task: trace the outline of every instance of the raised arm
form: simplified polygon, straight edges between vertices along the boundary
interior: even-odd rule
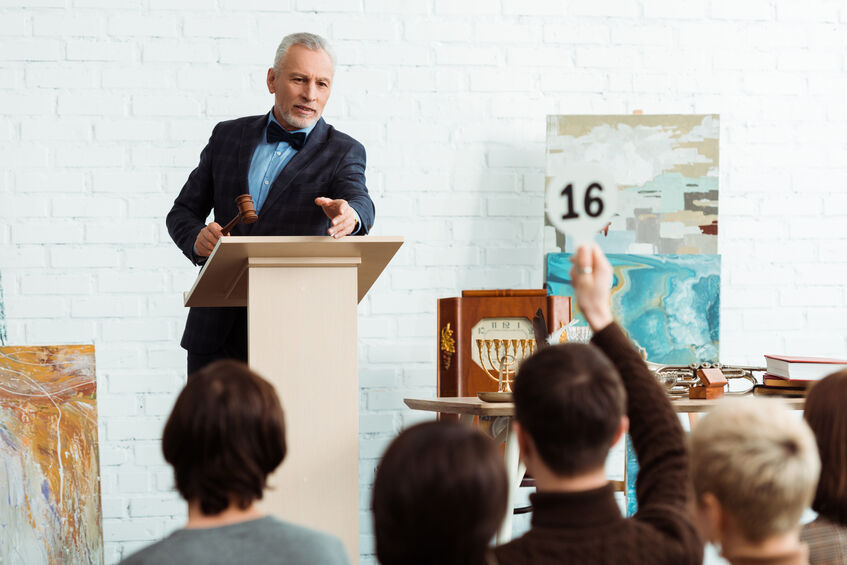
[[[683,430],[667,396],[625,334],[613,320],[610,301],[613,272],[609,262],[598,246],[578,248],[571,273],[578,304],[594,332],[593,343],[607,355],[619,371],[627,392],[627,411],[630,422],[630,436],[638,458],[640,468],[636,486],[639,509],[634,518],[647,522],[681,542],[681,549],[692,548],[687,554],[696,563],[695,549],[700,546],[693,524],[688,514],[688,459]]]

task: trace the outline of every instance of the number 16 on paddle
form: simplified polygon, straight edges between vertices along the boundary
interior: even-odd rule
[[[617,202],[618,189],[611,175],[598,165],[581,163],[568,165],[559,175],[548,179],[546,190],[546,211],[549,221],[560,231],[574,239],[574,250],[581,245],[593,243],[595,234],[606,226],[613,216]]]

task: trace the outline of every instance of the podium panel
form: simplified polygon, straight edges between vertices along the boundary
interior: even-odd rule
[[[262,505],[264,510],[292,522],[331,532],[341,537],[351,557],[357,558],[359,552],[357,331],[356,270],[358,262],[346,264],[274,267],[250,265],[248,270],[249,292],[248,323],[250,344],[249,365],[273,383],[280,397],[285,414],[288,453],[283,463],[269,479],[269,487]]]

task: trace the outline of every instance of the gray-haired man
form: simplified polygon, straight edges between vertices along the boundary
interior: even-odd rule
[[[250,192],[259,216],[257,223],[235,226],[232,235],[329,235],[338,238],[351,234],[366,234],[373,224],[375,212],[365,184],[365,149],[359,142],[328,125],[321,117],[331,91],[335,66],[334,57],[326,40],[314,34],[296,33],[285,37],[277,50],[273,67],[268,70],[267,86],[274,99],[273,109],[267,114],[236,119],[217,124],[195,170],[190,174],[167,217],[167,227],[174,242],[193,263],[202,265],[221,236],[221,226],[237,214],[236,196]],[[188,374],[213,361],[224,357],[247,361],[247,324],[245,308],[191,308],[181,343],[188,352]],[[206,225],[204,220],[214,210],[214,221]]]

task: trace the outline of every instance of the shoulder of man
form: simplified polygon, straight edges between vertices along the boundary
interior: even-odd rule
[[[283,521],[273,516],[270,521],[265,522],[265,526],[276,530],[280,534],[279,538],[286,554],[290,557],[292,562],[308,562],[317,565],[345,565],[349,563],[343,544],[336,536],[328,533]]]
[[[339,147],[350,148],[360,148],[364,151],[364,145],[351,136],[337,129],[333,126],[325,122],[324,123],[326,130],[326,140]]]
[[[166,558],[171,554],[172,547],[172,543],[169,537],[137,550],[124,558],[118,565],[144,565],[163,564],[168,562]]]
[[[801,530],[801,540],[808,545],[815,563],[829,563],[844,562],[837,560],[847,558],[847,527],[833,522],[822,516],[818,516],[815,520],[804,525]],[[827,557],[832,561],[826,561],[823,556]]]
[[[267,116],[267,113],[262,115],[247,116],[223,121],[217,123],[212,131],[217,131],[237,129]]]
[[[502,545],[496,546],[492,551],[498,565],[522,565],[530,562],[530,557],[531,553],[529,548],[532,544],[528,540],[528,535],[524,533],[524,536],[512,540]]]

